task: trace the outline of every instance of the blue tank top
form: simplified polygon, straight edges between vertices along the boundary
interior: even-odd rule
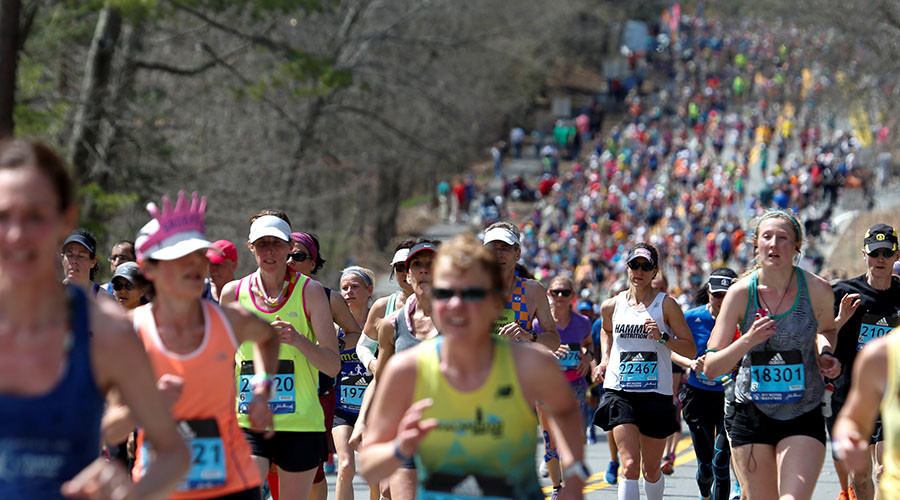
[[[706,353],[708,341],[715,323],[715,319],[711,315],[705,304],[691,309],[684,313],[685,318],[691,331],[696,346],[697,356],[698,357]],[[724,390],[721,381],[708,379],[700,373],[700,376],[691,369],[687,382],[689,386],[699,389],[720,392]]]
[[[85,293],[76,287],[67,286],[70,308],[70,348],[66,357],[65,372],[58,385],[44,395],[21,397],[0,394],[0,469],[0,499],[62,499],[60,487],[98,457],[100,443],[100,424],[105,398],[99,393],[91,368],[88,311]]]

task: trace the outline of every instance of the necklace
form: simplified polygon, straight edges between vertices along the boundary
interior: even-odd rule
[[[777,310],[781,305],[783,301],[786,296],[792,282],[795,274],[792,269],[791,277],[790,275],[789,281],[786,287],[782,293],[779,301],[774,309],[770,308],[768,304],[765,300],[761,293],[758,293],[758,297],[769,310],[769,315],[775,315]]]
[[[277,297],[269,297],[266,292],[265,288],[262,281],[258,270],[254,277],[256,286],[260,294],[264,301],[267,305],[274,306],[281,302],[288,284],[288,282],[284,282],[281,290]]]

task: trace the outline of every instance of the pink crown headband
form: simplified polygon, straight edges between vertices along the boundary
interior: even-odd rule
[[[153,218],[157,220],[159,228],[142,242],[138,250],[142,255],[154,246],[177,234],[188,232],[198,232],[205,235],[205,224],[204,220],[207,197],[200,197],[196,191],[192,193],[191,203],[188,205],[184,190],[179,190],[176,204],[174,209],[167,194],[162,199],[163,206],[161,212],[155,203],[151,202],[147,204],[147,210]]]

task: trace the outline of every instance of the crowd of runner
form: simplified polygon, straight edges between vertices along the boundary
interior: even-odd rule
[[[537,151],[548,160],[537,209],[519,225],[501,220],[446,242],[424,239],[402,241],[384,267],[399,290],[386,297],[373,297],[377,272],[355,265],[342,270],[335,291],[314,279],[326,263],[316,235],[294,227],[285,211],[262,208],[249,217],[246,242],[210,241],[205,230],[206,198],[182,193],[147,207],[149,222],[110,249],[110,282],[96,282],[101,264],[96,238],[76,225],[75,187],[60,156],[36,140],[12,139],[0,142],[0,412],[0,498],[326,499],[324,463],[334,454],[337,500],[353,499],[353,476],[365,477],[373,499],[544,498],[534,460],[540,434],[544,441],[541,471],[551,478],[553,498],[580,498],[592,474],[585,461],[585,440],[595,440],[595,426],[607,431],[611,457],[605,476],[624,500],[647,498],[663,498],[683,418],[695,446],[697,491],[702,498],[811,498],[830,438],[843,498],[890,498],[900,482],[900,336],[887,334],[900,324],[898,233],[888,224],[875,224],[858,243],[867,273],[831,283],[823,277],[814,247],[846,179],[867,177],[859,163],[860,141],[837,130],[815,111],[815,87],[829,84],[826,76],[801,64],[821,39],[790,30],[760,36],[751,25],[728,35],[722,23],[684,16],[675,43],[632,63],[668,74],[652,91],[627,93],[628,117],[607,136],[590,137],[590,119],[575,119],[575,134],[585,134],[586,147],[569,149],[572,133],[554,134],[559,146]],[[581,163],[563,174],[555,158],[562,150]],[[243,277],[235,275],[239,258],[253,258],[255,271]],[[524,130],[510,136],[519,156]],[[502,177],[503,155],[498,149],[495,166]]]

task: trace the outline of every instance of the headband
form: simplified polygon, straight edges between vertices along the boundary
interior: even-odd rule
[[[341,280],[346,276],[350,275],[354,275],[359,276],[363,280],[367,287],[372,287],[373,285],[372,279],[359,267],[351,267],[342,271]]]
[[[316,245],[314,241],[310,235],[306,233],[300,232],[294,232],[290,234],[292,240],[301,244],[305,246],[309,250],[311,258],[315,262],[317,262],[318,256],[318,250]]]
[[[787,217],[790,221],[794,227],[797,233],[799,239],[802,239],[803,234],[798,222],[795,217],[787,212],[780,210],[775,210],[767,212],[761,216],[755,228],[754,232],[758,233],[759,226],[763,220],[772,216],[782,215]]]

